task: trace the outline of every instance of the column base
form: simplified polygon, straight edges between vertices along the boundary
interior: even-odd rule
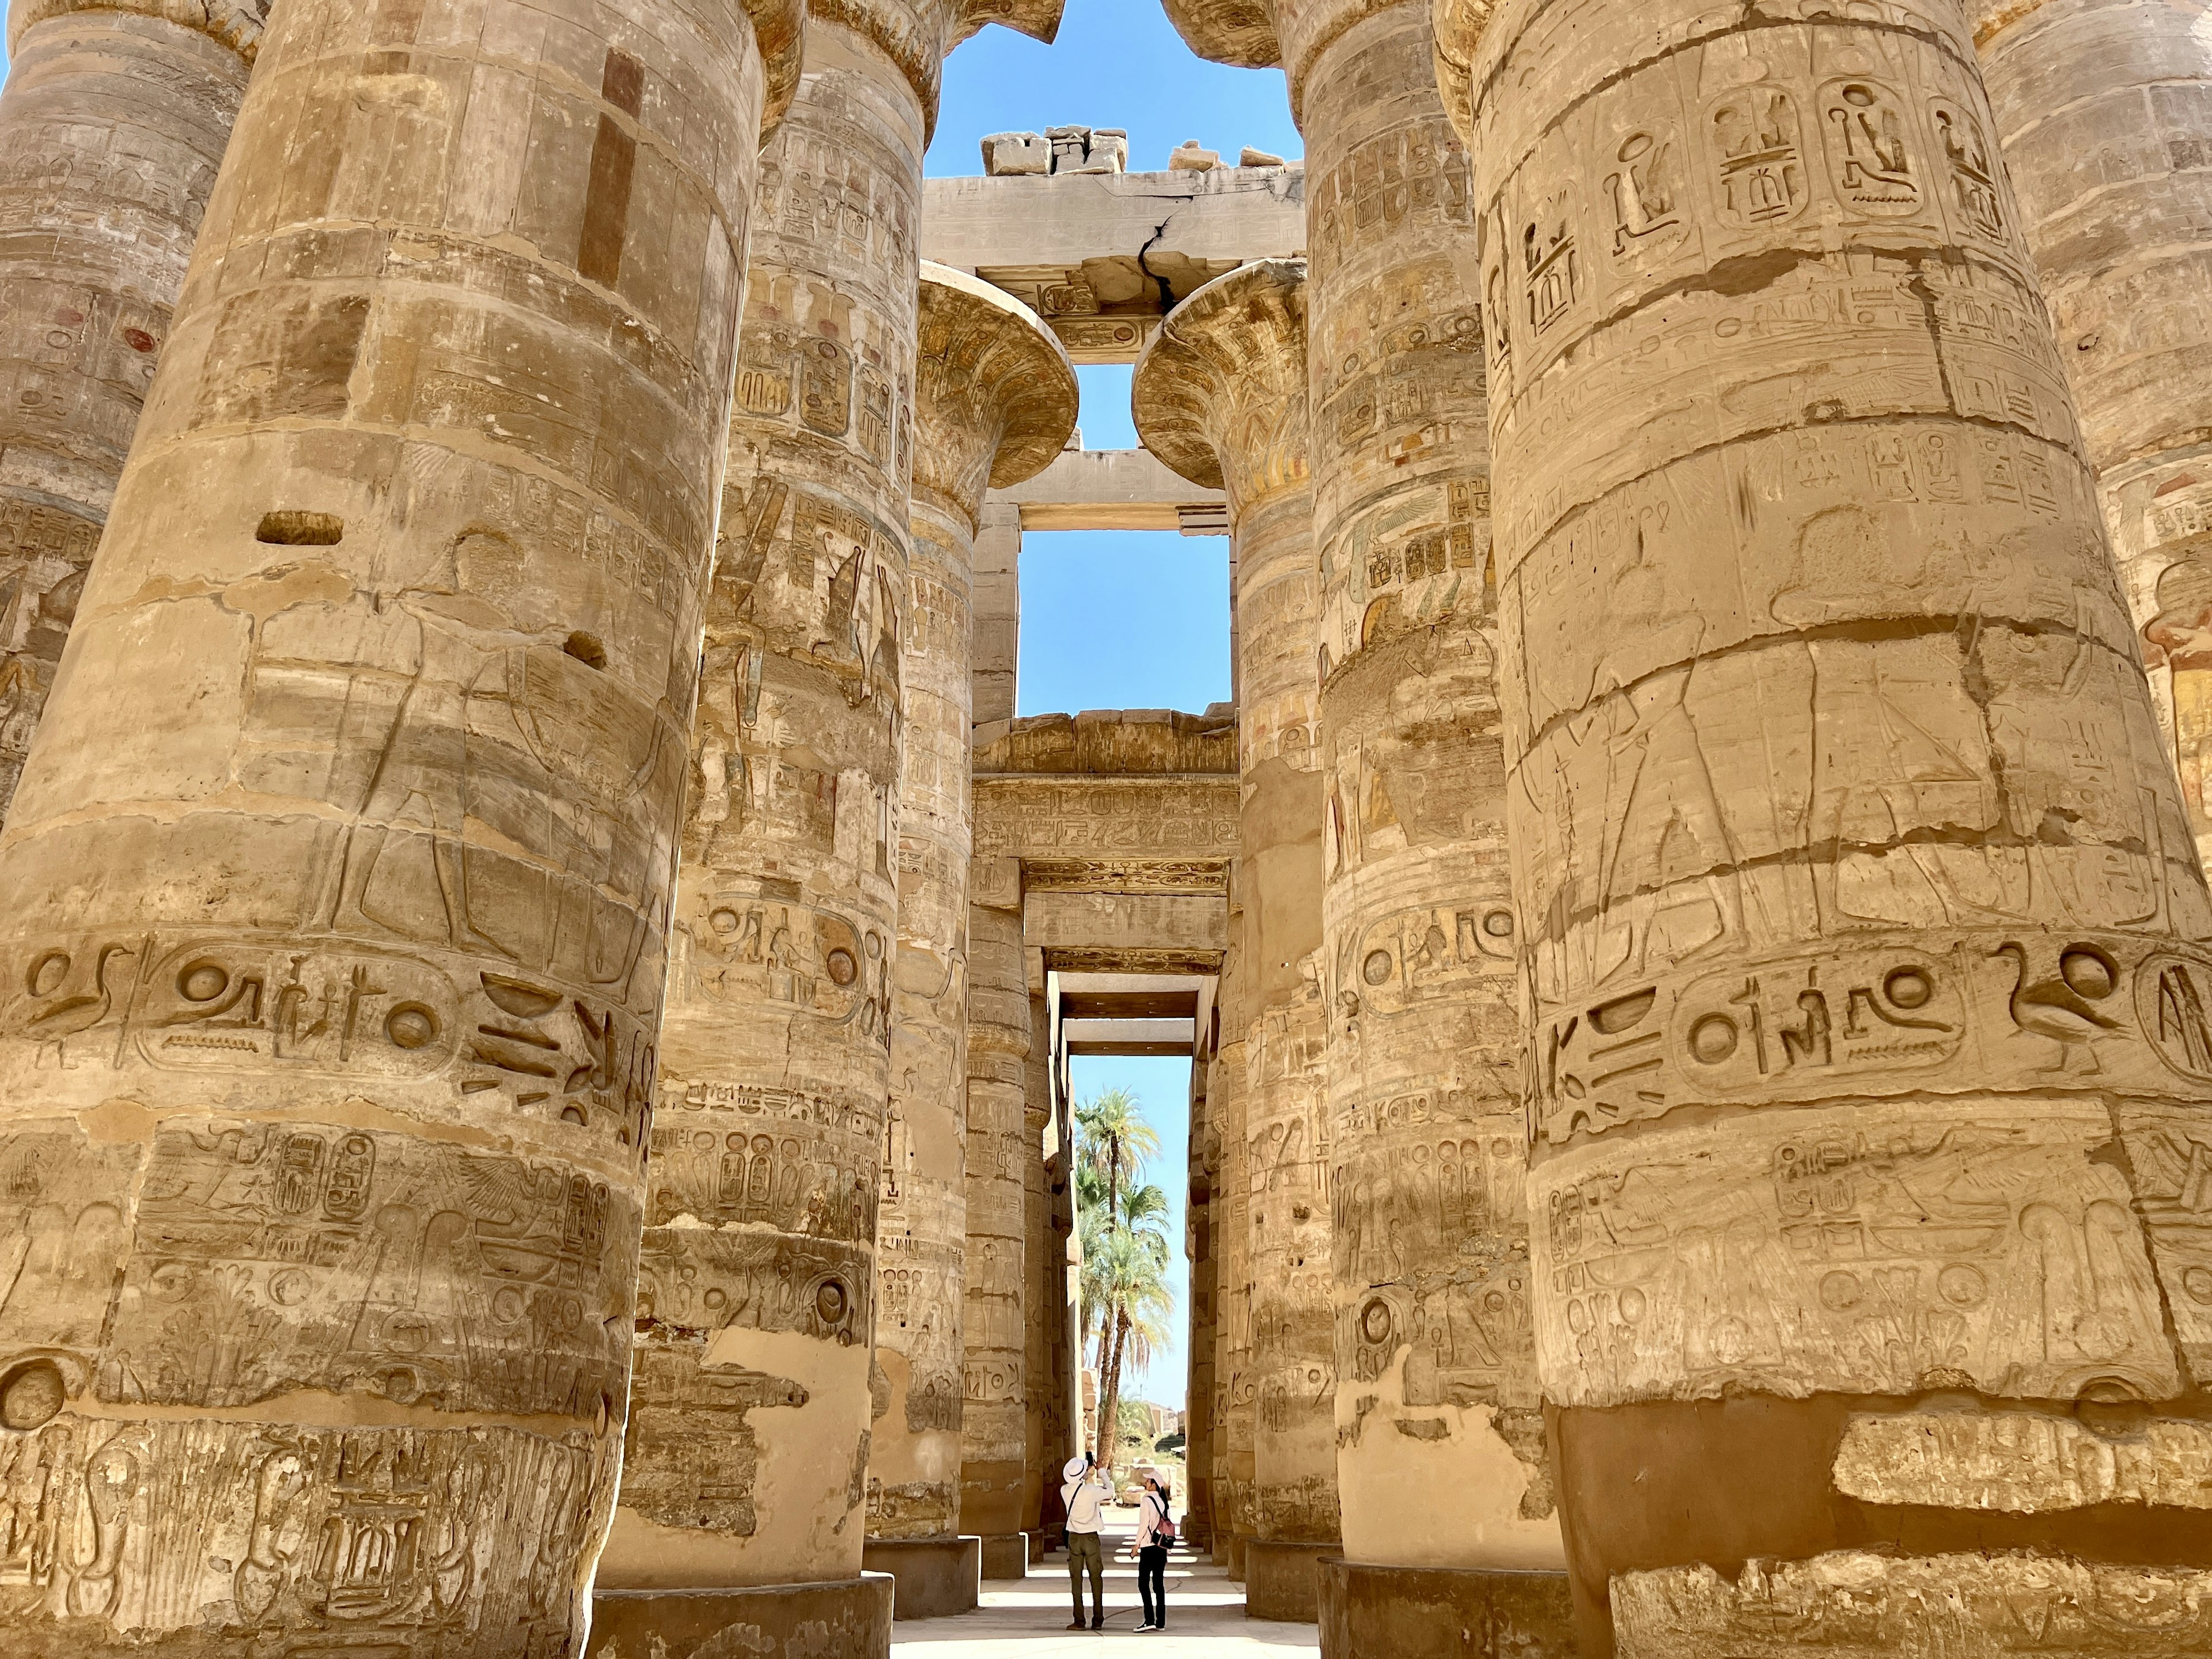
[[[896,1587],[889,1575],[865,1571],[858,1579],[736,1589],[603,1590],[593,1593],[588,1649],[592,1659],[680,1659],[741,1652],[750,1659],[810,1659],[828,1651],[847,1659],[889,1659]]]
[[[977,1535],[911,1540],[866,1540],[863,1548],[864,1570],[890,1575],[896,1582],[895,1617],[902,1620],[942,1617],[973,1611],[979,1606],[982,1540]]]
[[[1244,1582],[1246,1575],[1247,1550],[1249,1541],[1246,1535],[1231,1534],[1224,1541],[1220,1548],[1220,1559],[1226,1570],[1226,1576],[1233,1582]]]
[[[1031,1556],[1029,1535],[1022,1531],[1009,1534],[983,1536],[981,1540],[981,1577],[988,1580],[1018,1580],[1025,1577]]]
[[[1326,1555],[1317,1561],[1321,1653],[1327,1659],[1575,1659],[1578,1653],[1568,1576],[1563,1571],[1422,1568],[1355,1563]]]
[[[1246,1616],[1278,1621],[1316,1622],[1318,1618],[1318,1562],[1321,1558],[1341,1553],[1341,1542],[1318,1544],[1273,1542],[1254,1539],[1246,1543]]]
[[[1061,1547],[1053,1530],[1040,1528],[1024,1534],[1029,1544],[1029,1561],[1032,1565],[1045,1559],[1054,1549]]]

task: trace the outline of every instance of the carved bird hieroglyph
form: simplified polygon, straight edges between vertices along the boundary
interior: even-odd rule
[[[2015,965],[2015,984],[2008,1000],[2008,1009],[2020,1030],[2057,1043],[2057,1056],[2048,1069],[2066,1073],[2077,1051],[2085,1060],[2087,1073],[2102,1070],[2094,1048],[2094,1039],[2118,1028],[2119,1022],[2094,1006],[2110,997],[2119,984],[2118,966],[2101,949],[2085,944],[2069,945],[2059,953],[2056,973],[2039,977],[2032,971],[2027,949],[2017,941],[2008,941],[1991,952],[1992,957],[2011,957]]]

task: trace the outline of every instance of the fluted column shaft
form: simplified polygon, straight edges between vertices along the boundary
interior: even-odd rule
[[[798,27],[790,7],[582,5],[559,27],[511,0],[291,0],[264,38],[0,853],[1,1099],[19,1273],[0,1311],[0,1419],[18,1431],[16,1479],[39,1470],[42,1593],[10,1602],[11,1650],[85,1655],[224,1641],[290,1651],[342,1628],[380,1652],[537,1656],[581,1640],[582,1601],[615,1494],[684,768],[763,119]]]
[[[1528,1060],[1538,1352],[1587,1655],[1657,1659],[1866,1650],[1978,1656],[2020,1651],[2049,1631],[2087,1653],[2177,1652],[2206,1640],[2212,1535],[2166,1503],[2202,1431],[2197,1372],[2212,1356],[2212,1281],[2184,1169],[2212,1149],[2207,897],[2107,546],[2097,495],[1961,13],[1884,4],[1796,14],[1507,0],[1467,59],[1484,240],[1510,825],[1534,1021]],[[2144,1450],[2091,1497],[2075,1473],[2123,1442]]]
[[[8,82],[0,93],[0,818],[3,817],[40,718],[157,362],[258,47],[265,8],[256,1],[221,18],[168,16],[159,4],[86,9],[50,0],[18,0],[9,15]]]
[[[678,890],[637,1340],[636,1398],[618,1518],[600,1581],[612,1588],[768,1584],[852,1578],[860,1572],[871,1431],[878,1182],[889,1093],[896,906],[897,792],[907,597],[918,177],[924,127],[918,96],[866,36],[811,22],[804,75],[783,127],[764,154],[700,693],[690,746],[692,786]]]
[[[2040,3],[1977,7],[1978,43],[1998,142],[2020,204],[2020,231],[2037,265],[2128,597],[2200,854],[2212,850],[2212,21],[2201,0],[2041,0]]]

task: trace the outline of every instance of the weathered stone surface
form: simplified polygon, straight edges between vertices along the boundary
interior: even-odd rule
[[[899,1539],[870,1539],[866,1552],[868,1571],[890,1575],[896,1582],[895,1615],[902,1620],[951,1616],[974,1610],[979,1603],[981,1586],[981,1540],[972,1535]]]
[[[1346,1552],[1363,1562],[1428,1567],[1548,1567],[1561,1565],[1536,1378],[1517,1061],[1521,1036],[1499,716],[1478,246],[1467,157],[1435,91],[1428,9],[1409,3],[1302,7],[1285,39],[1311,56],[1306,66],[1315,493],[1323,590],[1322,714],[1328,776],[1326,932],[1339,1464]],[[1407,1491],[1431,1481],[1462,1494],[1447,1510],[1407,1504]],[[1458,1629],[1441,1602],[1438,1642]]]
[[[535,1656],[569,1646],[615,1492],[684,750],[744,280],[744,244],[781,6],[665,11],[617,2],[574,9],[557,33],[526,7],[298,0],[275,16],[235,128],[0,854],[1,1055],[15,1273],[1,1356],[19,1568],[3,1595],[11,1653],[305,1651],[331,1636],[384,1655]],[[574,132],[569,143],[518,144],[528,130]]]
[[[1948,135],[1964,203],[2000,222],[2012,211],[2039,275],[2130,604],[2200,853],[2212,849],[2212,661],[2205,646],[2212,623],[2212,40],[2203,4],[2139,3],[2139,0],[2057,0],[1984,3],[1972,9],[2004,169],[2016,190],[2010,200],[1999,186],[1986,133],[1960,129]]]
[[[1205,774],[1233,775],[1237,769],[1237,718],[1230,705],[1217,705],[1200,716],[1167,710],[1109,710],[1026,717],[1010,722],[1001,735],[979,729],[974,765],[978,775],[1027,773],[1105,775]]]
[[[911,615],[902,632],[906,715],[900,791],[899,921],[892,1049],[892,1105],[879,1234],[884,1282],[900,1299],[878,1328],[878,1361],[890,1379],[890,1411],[878,1425],[870,1480],[899,1499],[871,1518],[875,1539],[945,1538],[973,1494],[989,1533],[1017,1531],[1020,1424],[1019,1175],[1007,1143],[1019,1143],[1020,1091],[984,1095],[984,1133],[970,1148],[969,1085],[971,624],[974,540],[984,490],[1031,477],[1059,453],[1073,425],[1079,395],[1073,370],[1054,337],[1025,307],[975,277],[926,263],[921,268],[915,404]],[[1018,940],[994,936],[994,976],[1024,1000]],[[963,1401],[973,1397],[980,1413],[973,1449],[963,1446]],[[963,1311],[973,1307],[978,1328],[963,1337]]]
[[[916,96],[864,37],[816,27],[791,113],[763,157],[763,210],[756,234],[691,755],[692,786],[678,885],[638,1348],[636,1398],[621,1504],[599,1581],[617,1589],[787,1583],[854,1577],[860,1571],[869,1448],[878,1167],[888,1101],[896,929],[896,827],[908,574],[915,276],[911,202],[922,143]],[[859,238],[830,234],[818,218],[825,178],[876,205]],[[744,1413],[775,1407],[769,1432]]]
[[[1371,1565],[1326,1557],[1318,1562],[1319,1620],[1323,1651],[1333,1654],[1401,1656],[1406,1659],[1446,1656],[1450,1659],[1577,1659],[1571,1594],[1565,1572],[1425,1568]]]
[[[37,726],[177,301],[260,37],[265,8],[257,1],[212,16],[201,9],[17,3],[9,14],[9,80],[0,96],[0,815],[3,815]]]
[[[836,1655],[841,1659],[887,1659],[892,1630],[895,1582],[888,1574],[868,1573],[849,1581],[714,1590],[599,1591],[593,1595],[589,1659],[719,1659],[728,1654]]]
[[[1747,1563],[1734,1582],[1705,1565],[1625,1574],[1614,1582],[1621,1659],[1706,1659],[1717,1651],[1750,1659],[1781,1659],[1810,1651],[1842,1659],[1988,1659],[2027,1653],[2054,1659],[2179,1659],[2203,1652],[2212,1639],[2212,1574],[2160,1566],[2123,1573],[2113,1567],[2018,1553],[1963,1553],[1900,1560],[1888,1555],[1850,1550],[1787,1564]]]
[[[1613,11],[1559,0],[1510,0],[1470,43],[1478,204],[1486,219],[1486,325],[1515,884],[1534,1013],[1528,1054],[1536,1335],[1587,1653],[1611,1653],[1610,1584],[1623,1654],[1930,1651],[2067,1650],[2060,1601],[2124,1607],[2089,1651],[2175,1652],[2176,1569],[2212,1566],[2212,1539],[2188,1512],[2110,1504],[2035,1516],[1917,1505],[1909,1530],[1834,1490],[1844,1419],[1874,1399],[2060,1413],[2177,1398],[2189,1382],[2203,1235],[2182,1212],[2212,1058],[2197,1017],[2211,915],[2008,186],[1984,166],[1991,121],[1962,14],[1891,3],[1786,20],[1671,4]],[[1790,1561],[1731,1588],[1708,1565]]]
[[[1266,171],[1096,173],[1039,177],[932,179],[925,188],[921,241],[925,257],[980,275],[1028,302],[1053,326],[1078,362],[1133,362],[1166,309],[1248,258],[1293,257],[1304,250],[1304,172],[1290,167]]]
[[[1227,490],[1236,574],[1241,787],[1239,854],[1246,1089],[1243,1102],[1250,1237],[1252,1372],[1258,1413],[1250,1510],[1256,1538],[1273,1546],[1334,1544],[1339,1532],[1334,1416],[1335,1375],[1328,1255],[1329,1152],[1322,1065],[1327,1020],[1322,998],[1322,799],[1316,674],[1321,607],[1307,450],[1305,268],[1302,262],[1258,262],[1209,285],[1171,314],[1133,379],[1133,413],[1146,446],[1182,475]],[[1287,1576],[1306,1587],[1301,1604],[1311,1607],[1310,1567]]]

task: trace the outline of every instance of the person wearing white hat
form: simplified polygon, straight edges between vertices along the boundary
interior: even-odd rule
[[[1103,1558],[1100,1535],[1103,1503],[1111,1496],[1111,1487],[1088,1455],[1072,1457],[1064,1467],[1062,1496],[1066,1514],[1066,1530],[1073,1616],[1069,1630],[1085,1629],[1081,1577],[1087,1565],[1091,1582],[1091,1611],[1088,1627],[1093,1631],[1103,1630]]]

